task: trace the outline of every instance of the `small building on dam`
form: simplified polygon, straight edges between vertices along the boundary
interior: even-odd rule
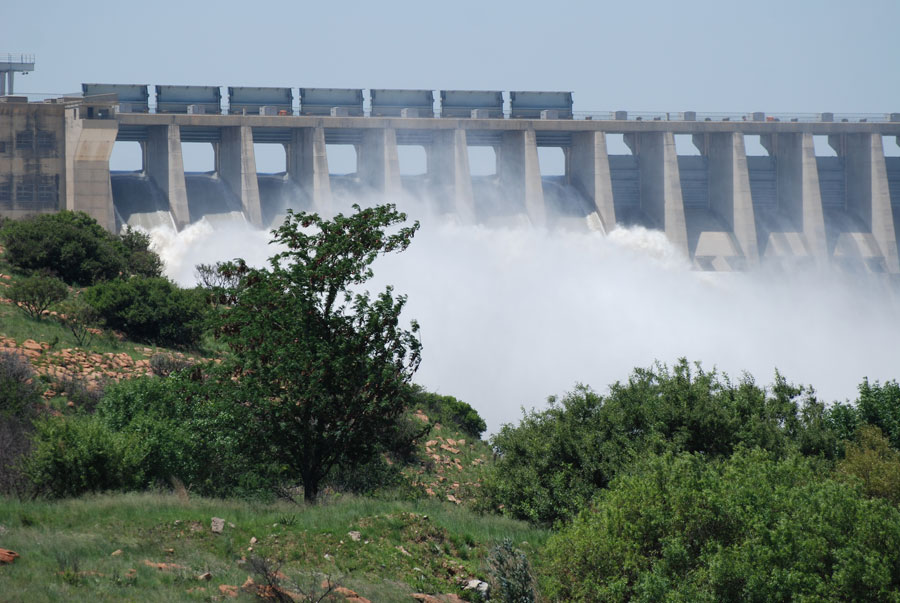
[[[665,114],[576,113],[569,92],[534,92],[260,88],[83,84],[83,95],[28,102],[26,97],[0,96],[0,215],[13,218],[68,209],[87,212],[112,232],[129,225],[171,224],[176,229],[226,213],[262,228],[274,225],[289,207],[328,212],[335,197],[372,194],[389,200],[405,193],[460,221],[476,223],[520,222],[549,228],[574,221],[605,233],[620,225],[658,229],[701,270],[745,270],[766,261],[826,264],[875,273],[900,274],[900,114],[870,115]],[[214,170],[185,172],[183,143],[207,143],[213,148]],[[109,170],[115,144],[137,142],[141,150],[141,169],[125,172]],[[284,149],[284,170],[258,174],[254,145],[278,145]],[[398,150],[407,144],[424,149],[425,173],[413,176],[401,174]],[[354,173],[336,175],[329,170],[329,145],[347,145],[356,157]],[[496,168],[488,175],[472,176],[470,148],[492,148]],[[543,147],[558,147],[564,159],[564,173],[542,174],[538,150]],[[816,155],[827,139],[828,155]],[[692,153],[678,154],[686,140]],[[748,140],[759,141],[748,156]]]

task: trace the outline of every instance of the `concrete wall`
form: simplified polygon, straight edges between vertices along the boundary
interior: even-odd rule
[[[0,105],[0,216],[17,218],[42,213],[52,213],[66,206],[66,154],[65,150],[66,128],[64,108],[61,104],[44,104],[11,102],[9,96]]]
[[[376,192],[382,194],[388,201],[400,193],[402,189],[399,170],[399,162],[395,130],[389,128],[372,130],[364,132],[362,141],[358,147],[358,173],[363,182]]]
[[[709,174],[709,200],[710,208],[730,229],[747,266],[758,265],[759,257],[757,236],[743,134],[738,133],[708,134],[699,146],[708,158]]]
[[[605,132],[578,132],[573,135],[568,164],[569,181],[592,202],[605,232],[609,232],[616,224],[612,187]]]
[[[66,149],[66,171],[67,175],[66,206],[69,210],[85,212],[108,230],[116,232],[116,223],[110,179],[109,162],[118,131],[118,123],[112,119],[102,119],[88,120],[79,118],[74,111],[67,114]]]
[[[498,159],[497,163],[498,175],[503,193],[512,199],[522,199],[529,219],[534,226],[542,227],[547,225],[547,217],[543,194],[537,151],[535,131],[531,130],[503,132],[501,146],[496,150]]]
[[[443,200],[447,208],[452,208],[464,223],[472,223],[475,218],[475,211],[466,135],[465,129],[436,132],[431,146],[427,149],[428,165],[427,170],[436,196]]]

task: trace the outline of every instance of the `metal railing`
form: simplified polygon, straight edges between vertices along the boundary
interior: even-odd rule
[[[817,122],[821,123],[836,122],[872,122],[879,123],[900,121],[900,113],[776,113],[770,114],[761,112],[741,113],[664,112],[586,111],[575,111],[574,120],[613,120],[644,121],[721,121],[772,122],[801,122],[808,123]]]
[[[33,64],[35,61],[35,54],[13,53],[4,53],[0,52],[0,63],[12,63]]]

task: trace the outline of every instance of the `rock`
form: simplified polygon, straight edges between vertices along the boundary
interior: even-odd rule
[[[347,533],[354,542],[359,542],[361,538],[361,533],[358,531],[351,531]]]
[[[26,350],[32,350],[42,352],[43,348],[40,344],[35,341],[31,339],[26,339],[22,347]]]
[[[252,536],[249,542],[251,546],[257,543],[258,541],[258,539],[254,536],[253,538]]]
[[[446,594],[432,595],[421,593],[413,593],[411,597],[424,603],[465,603],[463,599],[454,594]]]
[[[0,564],[6,564],[13,563],[20,555],[14,551],[0,548]]]
[[[223,532],[225,523],[224,519],[216,517],[211,517],[211,531],[215,533],[220,534]]]
[[[469,580],[463,588],[463,590],[474,590],[486,598],[490,590],[490,587],[488,583],[477,579]]]
[[[118,549],[111,553],[111,556],[119,556],[123,554],[123,553],[122,549]]]
[[[329,561],[333,559],[333,557],[331,554],[327,553],[323,555],[324,559],[329,560]]]
[[[174,563],[167,563],[153,562],[149,560],[144,560],[143,563],[144,565],[163,571],[173,570],[180,569],[186,569],[182,566]]]
[[[452,495],[447,495],[447,500],[454,503],[458,505],[462,502],[454,496]]]
[[[424,414],[425,413],[421,410],[417,410],[414,416],[419,420],[425,423],[429,423],[429,419],[428,416]]]
[[[237,586],[223,584],[218,587],[219,591],[223,596],[231,598],[238,598],[239,590]]]
[[[196,577],[200,581],[210,581],[212,577],[211,573],[210,572],[206,572]]]
[[[403,554],[408,557],[412,557],[412,555],[401,545],[399,545],[395,548],[398,550]]]

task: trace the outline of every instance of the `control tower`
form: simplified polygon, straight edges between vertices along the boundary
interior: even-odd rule
[[[34,55],[24,54],[4,53],[0,55],[0,96],[10,95],[14,95],[14,73],[19,72],[25,74],[34,70]]]

